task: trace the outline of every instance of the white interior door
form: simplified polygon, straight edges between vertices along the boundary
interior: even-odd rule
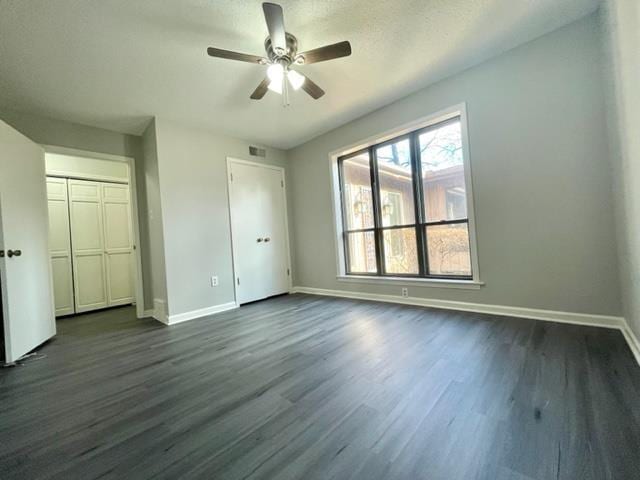
[[[67,180],[63,178],[47,177],[47,190],[49,221],[49,246],[53,279],[55,310],[56,317],[75,313],[73,286],[69,215],[67,185]]]
[[[0,281],[5,354],[6,362],[13,362],[54,335],[56,331],[51,270],[49,257],[47,199],[45,179],[44,152],[40,147],[0,120],[0,251]]]
[[[229,160],[229,190],[233,248],[234,252],[234,267],[236,279],[236,301],[240,304],[287,292],[289,288],[288,240],[286,230],[286,214],[283,171],[277,168],[244,162]]]
[[[73,264],[75,299],[75,306],[78,313],[108,306],[105,269],[103,227],[101,200],[101,184],[96,182],[77,180],[68,180],[68,186],[70,207],[71,237],[73,256]]]
[[[263,172],[262,181],[265,186],[261,212],[263,229],[262,255],[264,259],[265,271],[265,296],[271,296],[289,292],[289,276],[288,243],[286,221],[286,209],[284,189],[284,178],[283,171],[269,168],[262,168]]]
[[[106,270],[107,299],[110,306],[127,304],[131,304],[134,300],[133,273],[133,248],[131,225],[131,218],[129,200],[129,187],[125,185],[103,183],[102,187],[102,208],[104,227],[104,246]]]

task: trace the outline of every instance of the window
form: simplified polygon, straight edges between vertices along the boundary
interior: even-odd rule
[[[468,211],[468,203],[462,133],[461,114],[457,114],[451,118],[348,155],[338,158],[338,167],[342,207],[345,270],[347,274],[377,276],[473,279]]]

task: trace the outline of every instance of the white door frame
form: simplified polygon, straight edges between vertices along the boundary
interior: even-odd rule
[[[284,203],[286,255],[288,272],[288,285],[289,293],[292,293],[292,276],[291,265],[290,244],[288,220],[288,206],[286,190],[286,181],[285,168],[274,165],[245,160],[234,157],[226,157],[227,173],[227,191],[229,218],[229,228],[231,240],[232,251],[234,298],[236,305],[238,300],[236,275],[237,257],[233,239],[233,219],[232,221],[233,212],[231,205],[231,185],[232,181],[231,174],[231,168],[232,164],[248,165],[256,167],[274,170],[280,172],[283,185],[282,191]]]
[[[78,149],[48,145],[42,145],[46,153],[52,153],[75,156],[126,163],[128,168],[129,191],[133,228],[133,243],[135,247],[133,250],[135,260],[136,308],[136,314],[137,318],[144,318],[144,289],[142,273],[142,263],[141,258],[139,220],[137,200],[137,189],[136,180],[135,159],[131,157],[87,151]],[[88,180],[100,180],[109,182],[114,180],[109,180],[105,177],[97,178],[98,177],[90,178],[85,175],[78,175],[76,176],[65,174],[64,177]],[[53,172],[50,176],[57,176]]]

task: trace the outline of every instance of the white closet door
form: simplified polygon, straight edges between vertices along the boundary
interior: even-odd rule
[[[71,237],[73,253],[73,264],[76,312],[81,312],[108,306],[104,256],[103,226],[101,200],[101,185],[95,182],[76,180],[69,180],[68,184],[70,208],[71,230]]]
[[[72,314],[75,310],[73,289],[70,232],[67,186],[67,179],[47,177],[47,190],[49,221],[49,249],[51,258],[56,316]]]
[[[266,296],[272,296],[287,292],[289,288],[288,263],[288,256],[286,226],[284,184],[283,171],[267,168],[263,168],[262,180],[267,194],[262,205],[263,225],[263,254],[266,258],[265,265],[265,279]]]
[[[236,285],[237,302],[241,304],[287,292],[289,288],[288,271],[289,267],[285,221],[286,211],[284,207],[284,184],[281,170],[249,163],[230,161],[230,204]]]
[[[104,246],[106,270],[107,299],[110,306],[116,305],[129,304],[133,302],[133,277],[132,273],[133,261],[131,223],[129,199],[129,189],[127,185],[109,184],[102,184],[102,208],[104,227]]]

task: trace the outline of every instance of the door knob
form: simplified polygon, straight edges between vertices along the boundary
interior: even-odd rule
[[[265,237],[264,240],[265,243],[270,241],[270,238],[269,237]]]
[[[6,254],[7,254],[8,257],[11,258],[14,256],[21,256],[22,253],[21,250],[13,250],[9,249]]]
[[[263,241],[263,238],[257,238],[257,242],[259,243]]]

